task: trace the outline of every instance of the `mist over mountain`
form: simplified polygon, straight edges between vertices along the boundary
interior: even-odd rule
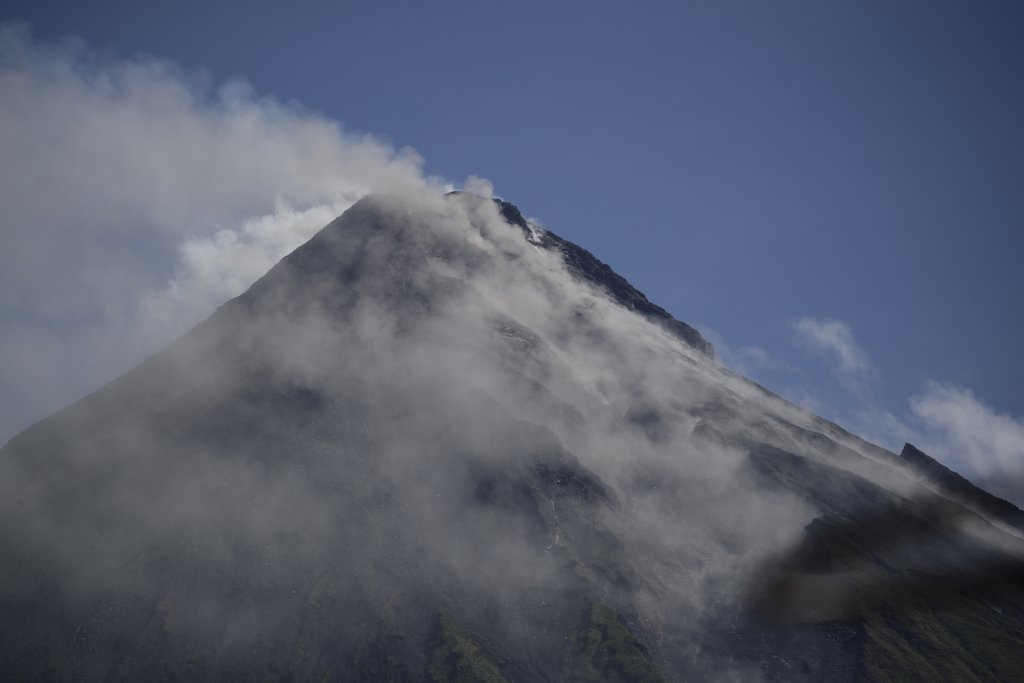
[[[984,492],[908,446],[901,457],[862,440],[721,366],[701,332],[669,315],[592,254],[526,218],[509,203],[467,193],[410,192],[365,197],[175,343],[100,390],[22,432],[0,450],[0,672],[10,680],[364,680],[368,681],[941,680],[1008,680],[1024,675],[1021,510]]]

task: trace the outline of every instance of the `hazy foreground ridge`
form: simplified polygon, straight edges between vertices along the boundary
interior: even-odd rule
[[[721,367],[701,334],[658,307],[593,255],[524,218],[513,205],[465,194],[366,197],[177,342],[90,396],[24,431],[0,450],[0,679],[11,680],[653,681],[658,680],[1018,680],[1024,677],[1024,603],[1016,509],[939,471],[909,450],[907,460],[863,441]]]

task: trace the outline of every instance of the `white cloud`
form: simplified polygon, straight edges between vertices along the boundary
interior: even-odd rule
[[[697,326],[701,332],[714,346],[716,359],[723,365],[738,373],[754,378],[764,372],[779,369],[780,363],[761,347],[749,345],[734,349],[715,328],[700,322]]]
[[[410,149],[398,150],[374,138],[345,131],[335,120],[255,94],[245,83],[235,82],[216,87],[204,74],[188,73],[168,62],[149,58],[114,59],[96,54],[78,41],[46,46],[33,40],[24,27],[2,26],[0,30],[0,147],[4,149],[0,177],[0,354],[0,443],[25,425],[103,383],[169,341],[229,297],[238,294],[271,265],[367,192],[441,191],[446,185],[423,174],[421,158]]]
[[[970,389],[929,380],[923,393],[910,398],[911,412],[924,428],[921,445],[953,468],[1009,490],[1009,485],[1019,492],[1022,482],[1017,481],[1024,472],[1024,420],[1000,412],[977,398]]]
[[[198,235],[187,239],[181,244],[178,270],[165,288],[145,293],[139,301],[138,333],[150,344],[166,342],[184,327],[197,322],[219,304],[239,294],[299,244],[304,242],[349,206],[346,202],[316,206],[303,210],[296,210],[282,202],[273,214],[247,219],[236,227],[221,229],[211,235]]]
[[[875,366],[857,343],[849,325],[840,321],[803,318],[795,325],[803,345],[834,359],[836,375],[852,400],[838,418],[866,438],[898,452],[904,442],[912,443],[947,466],[981,486],[1020,504],[1024,503],[1024,420],[1001,412],[977,398],[970,389],[927,379],[922,392],[909,398],[905,409],[893,413],[879,406],[877,398],[870,389],[877,376]]]
[[[798,320],[795,326],[801,342],[812,350],[826,355],[836,363],[835,372],[843,387],[852,392],[863,395],[877,374],[873,365],[855,340],[849,324],[836,320],[821,320],[805,317]]]
[[[492,183],[486,179],[471,175],[466,180],[463,186],[463,190],[480,196],[489,198],[494,196],[494,188]]]

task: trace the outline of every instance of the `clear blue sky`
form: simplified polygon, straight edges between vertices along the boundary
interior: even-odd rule
[[[429,171],[458,181],[472,173],[492,179],[498,192],[556,231],[590,249],[680,319],[715,330],[730,348],[763,348],[777,365],[755,368],[754,375],[777,390],[802,386],[840,414],[845,398],[822,360],[795,343],[794,322],[804,317],[844,321],[878,371],[873,400],[898,412],[929,378],[969,388],[998,411],[1024,416],[1024,364],[1020,360],[1024,305],[1024,4],[1017,2],[549,2],[524,4],[487,2],[22,2],[6,1],[0,19],[28,21],[38,39],[51,40],[70,34],[121,56],[152,54],[210,74],[215,82],[242,76],[261,94],[279,97],[421,152]]]

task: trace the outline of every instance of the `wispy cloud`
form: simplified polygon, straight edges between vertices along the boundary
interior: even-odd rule
[[[970,389],[929,380],[924,392],[911,398],[909,402],[912,413],[923,431],[921,443],[952,467],[974,474],[987,486],[1024,502],[1024,423],[1022,419],[999,411],[976,397]]]
[[[877,375],[877,371],[855,339],[849,324],[836,320],[822,320],[805,317],[796,322],[795,327],[801,343],[813,351],[829,357],[835,364],[834,370],[837,378],[846,390],[865,396]]]
[[[716,359],[723,365],[738,373],[754,378],[763,373],[769,371],[779,369],[782,364],[766,350],[758,346],[748,345],[736,348],[729,344],[720,332],[707,323],[698,322],[696,326],[704,337],[711,341],[715,349]]]

